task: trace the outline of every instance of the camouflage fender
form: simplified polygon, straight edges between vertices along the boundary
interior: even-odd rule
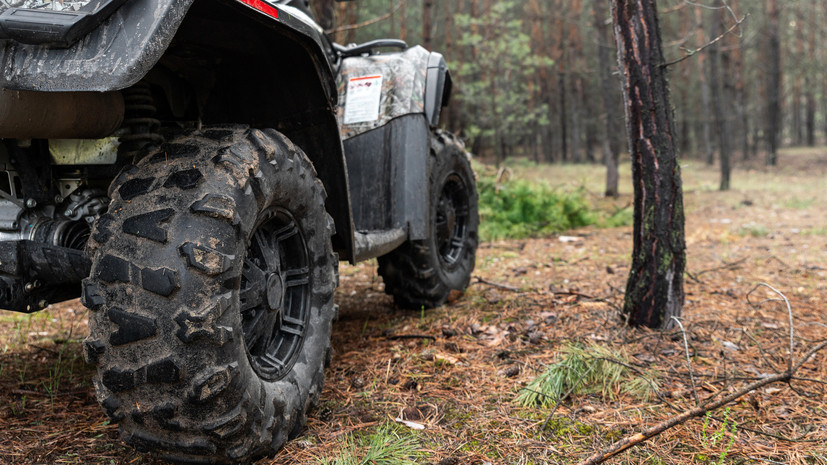
[[[347,139],[385,125],[392,120],[401,116],[419,113],[425,114],[432,127],[438,123],[439,111],[445,99],[443,95],[445,88],[450,89],[450,80],[447,76],[447,67],[441,55],[430,52],[420,46],[414,46],[403,52],[345,58],[342,62],[338,83],[339,102],[337,115],[342,138]],[[345,114],[348,101],[348,84],[354,79],[362,78],[368,76],[382,76],[382,90],[379,103],[379,115],[377,120],[350,124],[345,124]]]
[[[98,28],[70,48],[52,48],[9,41],[0,42],[0,60],[2,67],[0,78],[0,87],[18,90],[59,91],[105,91],[125,88],[140,80],[162,56],[194,0],[133,0],[121,7]]]

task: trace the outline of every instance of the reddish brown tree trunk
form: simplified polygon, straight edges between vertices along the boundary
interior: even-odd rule
[[[407,2],[402,2],[399,10],[400,26],[399,39],[403,40],[403,41],[407,40],[407,23],[406,19],[407,11]]]
[[[619,64],[623,81],[627,131],[633,166],[634,202],[634,244],[631,268],[626,290],[624,309],[631,325],[661,328],[672,326],[671,316],[680,316],[684,299],[683,277],[685,266],[684,216],[680,168],[675,149],[672,107],[667,83],[655,0],[612,0],[612,10]]]
[[[432,15],[433,4],[433,0],[422,0],[422,46],[428,50],[432,50],[432,44],[433,14]]]
[[[326,30],[332,30],[335,24],[335,4],[334,0],[317,0],[312,3],[312,7],[318,23]]]
[[[593,4],[594,22],[598,40],[598,61],[600,68],[599,73],[603,103],[606,116],[606,135],[608,151],[605,156],[605,162],[607,169],[605,196],[610,197],[616,197],[619,193],[619,159],[621,148],[616,134],[620,132],[615,95],[617,82],[612,77],[612,69],[609,58],[610,38],[604,23],[606,19],[606,11],[604,7],[604,0],[594,0]]]

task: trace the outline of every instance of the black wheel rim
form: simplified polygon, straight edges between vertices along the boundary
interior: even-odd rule
[[[305,337],[309,314],[310,292],[310,263],[307,245],[296,220],[287,210],[272,207],[263,214],[256,227],[249,243],[244,262],[240,291],[240,300],[244,340],[249,358],[254,369],[261,377],[271,381],[281,379],[290,371],[300,351]]]
[[[463,255],[466,244],[470,211],[468,193],[464,182],[455,172],[447,177],[440,194],[436,214],[436,236],[440,259],[449,268],[456,266]]]

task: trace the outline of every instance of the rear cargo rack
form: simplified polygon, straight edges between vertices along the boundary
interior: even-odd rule
[[[58,11],[46,9],[10,8],[0,14],[0,39],[13,40],[21,43],[37,45],[47,45],[61,47],[69,47],[97,27],[128,0],[94,0],[77,11]]]

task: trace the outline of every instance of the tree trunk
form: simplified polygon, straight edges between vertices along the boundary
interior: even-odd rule
[[[780,97],[781,78],[780,59],[779,14],[777,0],[768,0],[768,8],[769,22],[767,31],[769,43],[768,51],[769,55],[769,61],[768,65],[770,70],[767,85],[768,106],[767,125],[767,131],[768,151],[766,161],[767,165],[775,166],[778,162],[778,155],[777,155],[781,116]]]
[[[433,23],[432,18],[433,0],[422,0],[422,46],[429,51],[432,50],[432,35]]]
[[[806,127],[806,142],[809,147],[814,147],[816,143],[815,136],[816,126],[815,122],[816,114],[816,105],[813,81],[811,75],[815,73],[816,53],[816,27],[812,24],[809,29],[808,37],[807,58],[807,70],[805,79],[806,119],[805,123]],[[812,1],[810,14],[813,19],[818,18],[818,1]]]
[[[731,151],[729,141],[731,137],[728,120],[725,114],[724,100],[729,101],[728,96],[724,95],[723,89],[724,85],[721,73],[721,53],[717,44],[709,48],[709,58],[708,63],[710,75],[710,87],[712,94],[713,110],[715,121],[715,130],[718,141],[721,172],[720,190],[725,191],[730,189],[730,165]],[[712,18],[710,37],[718,37],[721,32],[720,16]]]
[[[358,23],[358,10],[355,4],[349,3],[347,6],[347,24],[354,25]],[[356,29],[351,29],[346,32],[345,37],[345,43],[354,43],[356,39]]]
[[[734,58],[733,69],[735,85],[735,94],[736,116],[739,123],[739,134],[741,146],[742,159],[747,161],[750,157],[749,132],[749,116],[747,110],[747,104],[744,59],[745,52],[744,49],[745,45],[739,38],[733,48]]]
[[[557,86],[559,107],[560,141],[560,157],[563,162],[568,161],[568,128],[567,123],[568,119],[567,102],[567,95],[568,91],[566,83],[566,74],[568,70],[567,36],[566,31],[565,22],[560,23],[564,26],[560,28],[560,56],[557,62],[558,70],[558,79]]]
[[[666,76],[655,0],[611,0],[619,63],[624,86],[624,98],[630,154],[632,158],[634,194],[634,243],[632,263],[625,296],[624,311],[629,317],[629,324],[656,328],[667,328],[673,324],[671,318],[680,316],[684,299],[683,277],[685,266],[684,216],[680,167],[676,154],[674,142],[673,116]]]
[[[571,147],[572,161],[576,163],[583,163],[581,143],[582,139],[581,134],[583,105],[582,94],[582,82],[577,75],[572,75],[570,81],[571,86],[570,93],[571,97],[570,101],[571,105]]]
[[[790,110],[792,114],[792,130],[793,146],[800,146],[804,145],[804,131],[802,117],[802,81],[800,76],[796,76],[793,81],[794,82],[792,92],[792,104]]]
[[[532,17],[532,47],[540,56],[550,56],[548,41],[546,35],[545,22],[543,19],[543,10],[539,0],[529,0],[529,5]],[[543,65],[538,68],[537,76],[539,96],[538,104],[547,106],[549,112],[546,116],[551,117],[550,111],[553,101],[551,78],[548,71],[550,66]],[[551,132],[551,124],[546,124],[538,128],[537,141],[538,149],[543,155],[539,153],[535,156],[538,161],[541,159],[548,161],[552,161],[554,152]]]
[[[805,79],[806,95],[805,100],[806,98],[806,142],[808,147],[814,147],[816,143],[815,138],[815,117],[816,107],[815,98],[812,89],[812,82],[809,74]]]
[[[335,25],[335,0],[316,0],[312,5],[318,23],[324,30],[331,30]]]
[[[400,25],[399,39],[406,41],[407,39],[407,21],[406,17],[407,11],[407,2],[403,1],[401,4],[399,11]]]
[[[617,83],[612,77],[613,68],[609,59],[610,39],[605,25],[606,13],[604,6],[604,0],[594,0],[593,4],[594,20],[594,26],[597,33],[598,43],[598,61],[600,68],[599,73],[602,97],[606,120],[606,134],[608,150],[605,159],[607,171],[605,196],[610,197],[615,197],[619,195],[619,173],[618,169],[620,152],[621,148],[618,139],[615,135],[620,132],[620,128],[613,88],[616,90]]]
[[[336,10],[334,22],[340,24],[346,22],[348,7],[349,3],[340,3],[334,6]],[[345,43],[345,31],[339,31],[335,33],[334,40],[339,43]]]
[[[714,154],[712,144],[712,137],[711,126],[709,116],[711,112],[710,91],[710,84],[707,76],[708,66],[705,52],[698,54],[698,79],[701,90],[701,110],[699,114],[701,119],[703,134],[703,138],[701,146],[704,151],[702,156],[708,165],[714,164]],[[706,42],[706,38],[704,31],[703,11],[701,7],[696,7],[697,48],[702,47]]]

